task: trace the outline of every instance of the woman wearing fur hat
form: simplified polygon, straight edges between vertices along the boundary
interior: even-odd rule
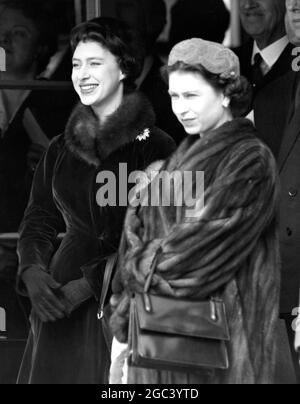
[[[161,167],[161,171],[172,172],[200,171],[205,173],[204,209],[195,202],[196,214],[192,221],[186,221],[187,206],[153,207],[130,208],[125,221],[125,228],[120,249],[120,264],[113,284],[114,294],[111,301],[114,310],[111,325],[118,343],[128,343],[128,323],[130,299],[134,292],[143,292],[151,270],[152,263],[156,262],[150,293],[177,298],[200,300],[216,295],[221,296],[225,304],[230,333],[228,370],[205,369],[201,372],[176,372],[128,367],[128,383],[164,384],[168,383],[191,384],[208,383],[217,384],[238,383],[249,384],[272,383],[275,363],[275,326],[278,316],[279,290],[279,269],[276,210],[278,190],[275,160],[270,151],[256,136],[256,131],[250,121],[240,118],[249,101],[248,84],[240,75],[238,59],[230,50],[218,44],[195,38],[176,45],[171,52],[168,63],[169,90],[172,100],[173,110],[189,136],[178,149]],[[151,186],[151,192],[159,192],[157,188]]]
[[[72,31],[73,65],[72,81],[81,101],[72,114],[63,135],[54,139],[36,172],[30,201],[22,225],[18,251],[20,259],[19,280],[19,289],[28,294],[32,303],[32,328],[19,377],[19,383],[76,384],[101,384],[107,382],[107,372],[110,359],[103,335],[101,323],[97,320],[97,301],[101,288],[103,272],[107,258],[117,250],[126,209],[126,201],[123,207],[102,204],[97,197],[102,184],[97,184],[98,172],[109,172],[116,177],[116,189],[110,190],[119,194],[119,163],[126,165],[128,171],[141,170],[156,160],[165,159],[174,149],[173,141],[165,134],[154,127],[154,114],[146,99],[133,91],[134,80],[139,75],[142,62],[141,50],[135,46],[136,35],[119,22],[111,19],[99,19],[78,26]],[[59,248],[55,252],[55,242],[58,231],[62,225],[66,225],[66,234]]]

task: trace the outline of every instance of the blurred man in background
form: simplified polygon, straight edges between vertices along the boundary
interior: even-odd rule
[[[293,316],[299,304],[300,270],[300,161],[300,90],[299,83],[300,73],[292,69],[295,65],[294,55],[287,66],[287,72],[263,87],[257,94],[254,103],[255,121],[260,137],[270,147],[277,159],[280,176],[281,186],[280,213],[280,234],[282,265],[282,280],[280,314],[285,323],[289,340],[290,350],[287,354],[292,353],[295,371],[300,384],[300,375],[298,358],[294,350],[295,329],[295,320]],[[289,40],[295,46],[300,46],[300,0],[286,0],[286,29]]]
[[[294,84],[289,80],[285,83],[280,79],[291,71],[293,56],[292,54],[294,46],[289,40],[286,33],[285,22],[285,0],[240,0],[239,4],[240,8],[240,16],[243,28],[250,37],[249,41],[236,51],[240,59],[242,73],[253,84],[254,94],[252,115],[258,130],[270,147],[277,158],[279,154],[284,128],[286,126],[290,100],[289,95]],[[276,88],[277,96],[271,99],[267,93],[273,84]],[[279,103],[275,100],[280,97]],[[268,90],[264,89],[269,86]]]
[[[300,254],[295,252],[299,245],[300,239],[300,202],[298,193],[300,192],[300,165],[299,161],[300,145],[300,87],[299,83],[300,77],[300,70],[296,62],[293,66],[296,70],[290,75],[294,85],[294,90],[291,95],[292,100],[291,105],[290,118],[286,130],[284,141],[290,145],[289,151],[290,153],[289,159],[294,162],[293,171],[286,172],[286,176],[293,175],[293,180],[295,186],[294,190],[295,198],[292,212],[290,207],[287,214],[293,215],[290,220],[293,220],[295,238],[294,243],[286,247],[294,250],[293,251],[291,266],[294,272],[295,287],[300,287],[300,268],[299,270]],[[286,0],[286,6],[287,10],[286,19],[286,27],[289,39],[296,46],[300,47],[300,0]],[[296,301],[293,301],[294,306],[293,310],[296,315],[298,312],[298,322],[294,322],[296,334],[295,347],[298,354],[300,353],[300,302],[297,309]],[[299,358],[295,354],[294,360],[297,371],[298,383],[300,384]]]
[[[290,44],[286,33],[284,21],[285,13],[285,0],[239,0],[241,24],[246,33],[250,36],[250,40],[236,51],[240,59],[242,73],[255,86],[255,92],[257,92],[267,84],[275,80],[290,70],[293,46]]]

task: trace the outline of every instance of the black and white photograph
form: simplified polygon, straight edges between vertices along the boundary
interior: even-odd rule
[[[198,400],[202,385],[269,385],[300,384],[300,0],[0,0],[0,385],[95,385],[96,400],[114,399],[130,402],[148,399]]]

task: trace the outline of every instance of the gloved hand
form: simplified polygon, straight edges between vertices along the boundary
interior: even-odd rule
[[[54,280],[49,274],[37,267],[32,267],[23,272],[22,279],[27,289],[28,294],[31,301],[33,310],[42,322],[54,322],[65,317],[67,313],[66,307],[55,294],[56,290],[61,288],[61,285]]]
[[[17,255],[15,249],[9,249],[2,246],[0,246],[0,280],[3,280],[9,282],[15,282],[16,275],[18,266],[18,260]]]
[[[61,301],[63,302],[68,314],[69,315],[86,301],[90,299],[93,295],[93,291],[89,284],[87,280],[83,277],[82,279],[76,280],[70,282],[60,289],[59,294]]]

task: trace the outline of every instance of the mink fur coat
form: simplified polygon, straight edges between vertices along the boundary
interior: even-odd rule
[[[52,323],[42,323],[32,314],[32,327],[19,378],[19,383],[46,384],[98,384],[107,383],[110,357],[105,342],[101,324],[97,319],[97,299],[100,295],[104,270],[107,257],[118,249],[127,206],[103,206],[97,202],[98,189],[104,185],[97,182],[99,172],[109,172],[115,174],[117,191],[121,182],[129,180],[120,178],[119,164],[125,164],[129,173],[135,170],[142,170],[154,161],[166,159],[175,148],[174,141],[154,126],[155,117],[148,101],[138,94],[134,93],[126,96],[120,108],[102,124],[90,108],[79,104],[71,115],[64,134],[54,140],[36,171],[30,201],[22,224],[18,252],[20,258],[19,277],[19,290],[25,290],[21,279],[23,271],[33,266],[52,274],[55,280],[64,286],[72,281],[86,277],[95,295],[85,302],[68,318]],[[57,233],[65,227],[66,234],[57,251],[55,245]]]
[[[224,300],[226,307],[231,339],[228,345],[230,368],[225,371],[210,371],[201,373],[183,373],[129,368],[129,383],[233,384],[267,384],[273,382],[276,357],[276,326],[278,314],[280,279],[280,267],[277,226],[278,179],[275,161],[270,151],[258,138],[251,122],[244,119],[236,119],[209,133],[202,138],[189,138],[184,141],[175,154],[164,163],[161,170],[170,172],[203,171],[205,176],[204,183],[205,206],[195,204],[197,215],[192,221],[186,219],[187,206],[147,206],[131,208],[128,212],[121,244],[118,272],[114,280],[114,295],[112,301],[115,310],[110,324],[119,342],[126,342],[128,337],[128,311],[131,294],[135,292],[142,292],[155,258],[157,263],[151,287],[151,293],[181,298],[203,299],[213,294],[219,294]],[[159,187],[152,186],[150,192],[158,192]],[[189,192],[193,192],[194,187],[190,187]]]

